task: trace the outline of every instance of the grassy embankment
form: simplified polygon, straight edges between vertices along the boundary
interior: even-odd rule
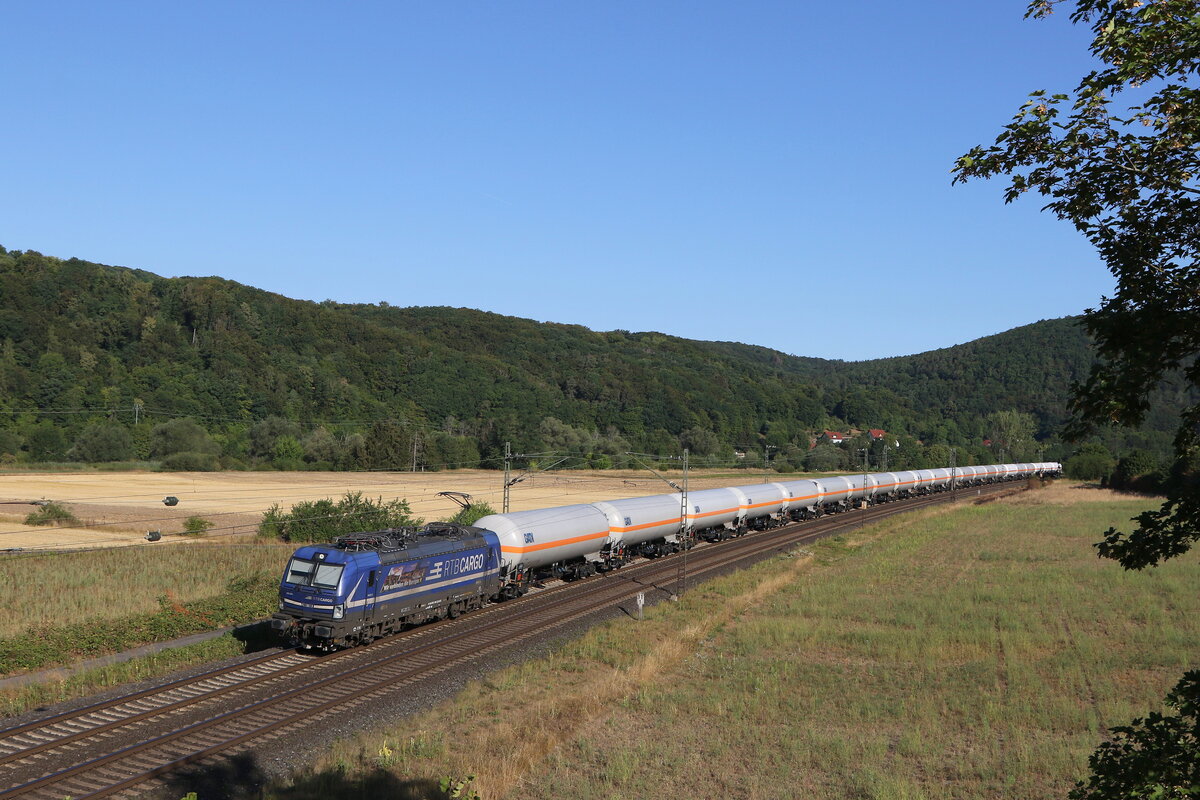
[[[246,545],[197,544],[149,548],[131,548],[13,557],[0,560],[0,607],[14,611],[0,619],[0,675],[65,664],[150,643],[258,619],[272,612],[277,601],[278,575],[293,545],[262,542]],[[39,704],[81,695],[125,681],[152,677],[180,667],[242,652],[244,644],[229,635],[211,642],[96,670],[70,679],[35,687],[0,690],[0,713],[13,714]]]
[[[488,798],[792,797],[967,798],[1064,796],[1108,728],[1159,707],[1166,692],[1195,660],[1200,628],[1200,561],[1194,553],[1152,571],[1132,574],[1096,557],[1090,545],[1109,524],[1120,524],[1153,502],[1058,486],[986,505],[934,510],[894,520],[696,588],[679,603],[649,608],[645,622],[621,620],[600,627],[547,658],[502,671],[428,714],[343,742],[308,774],[270,792],[271,797],[434,796],[442,776],[478,775],[472,786]]]

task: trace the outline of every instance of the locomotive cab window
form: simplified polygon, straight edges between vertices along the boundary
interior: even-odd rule
[[[312,574],[315,567],[314,563],[297,558],[293,558],[289,564],[288,571],[285,581],[288,583],[305,586],[310,585]]]
[[[315,574],[312,580],[312,585],[317,588],[336,589],[344,568],[344,565],[326,564],[318,564]]]
[[[316,563],[294,557],[289,565],[285,582],[301,586],[312,586],[317,588],[336,589],[345,566],[338,564]]]

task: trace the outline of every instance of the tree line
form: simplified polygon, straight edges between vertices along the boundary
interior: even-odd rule
[[[967,344],[910,357],[852,363],[795,357],[752,345],[679,339],[657,333],[597,332],[578,326],[539,323],[466,309],[420,308],[296,301],[219,278],[162,278],[152,273],[0,248],[0,463],[151,461],[170,469],[263,468],[294,469],[434,469],[469,466],[500,467],[506,442],[518,453],[556,452],[570,457],[568,466],[625,467],[627,451],[676,456],[685,448],[701,463],[772,467],[780,471],[857,467],[865,448],[872,463],[897,468],[941,465],[952,447],[960,464],[998,460],[1065,460],[1074,451],[1057,440],[1071,382],[1083,378],[1094,359],[1089,340],[1074,319],[1046,321]],[[1143,433],[1101,433],[1103,446],[1118,454],[1137,446],[1161,454],[1170,446],[1169,428],[1151,423]],[[809,447],[823,430],[887,429],[889,445],[867,442],[835,448]],[[1166,388],[1153,406],[1166,420],[1183,399]],[[1027,433],[1001,445],[1014,418]]]

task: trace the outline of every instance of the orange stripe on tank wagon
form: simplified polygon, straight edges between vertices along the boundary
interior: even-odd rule
[[[740,507],[726,508],[728,509],[717,510],[700,514],[693,514],[689,515],[689,519],[698,519],[740,510]]]
[[[679,517],[673,517],[668,519],[664,520],[625,527],[617,526],[613,526],[609,529],[614,532],[631,532],[668,524],[678,524]]]
[[[506,546],[501,547],[502,552],[519,553],[531,552],[577,543],[608,536],[609,532],[607,529],[601,532],[589,534],[542,544],[536,544],[522,547]]]
[[[760,508],[768,506],[780,505],[787,499],[792,499],[790,498],[785,498],[761,503],[751,504],[741,507],[747,509]]]
[[[670,519],[628,527],[622,527],[614,526],[610,529],[615,532],[628,532],[635,531],[666,524],[677,523],[679,518],[670,518]],[[740,507],[705,512],[701,514],[689,514],[688,519],[693,520],[730,512],[740,510]]]

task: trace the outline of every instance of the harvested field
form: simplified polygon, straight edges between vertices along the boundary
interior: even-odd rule
[[[285,509],[300,501],[339,497],[351,491],[371,497],[407,499],[415,514],[429,521],[451,517],[459,507],[437,493],[445,491],[464,492],[500,511],[502,500],[502,472],[463,469],[459,471],[409,473],[405,472],[114,472],[12,473],[0,476],[0,549],[45,550],[146,544],[144,533],[154,529],[166,534],[182,532],[185,519],[195,515],[214,523],[208,535],[252,536],[263,512],[276,502]],[[520,510],[670,492],[663,482],[643,471],[572,471],[532,474],[511,488],[510,509]],[[36,500],[51,500],[68,508],[83,524],[78,527],[34,527],[21,524]],[[762,473],[693,473],[689,477],[691,489],[762,482]],[[177,496],[179,504],[170,508],[162,503],[166,496]],[[169,537],[167,542],[191,542],[191,537]],[[675,472],[668,477],[680,483],[681,476]]]

